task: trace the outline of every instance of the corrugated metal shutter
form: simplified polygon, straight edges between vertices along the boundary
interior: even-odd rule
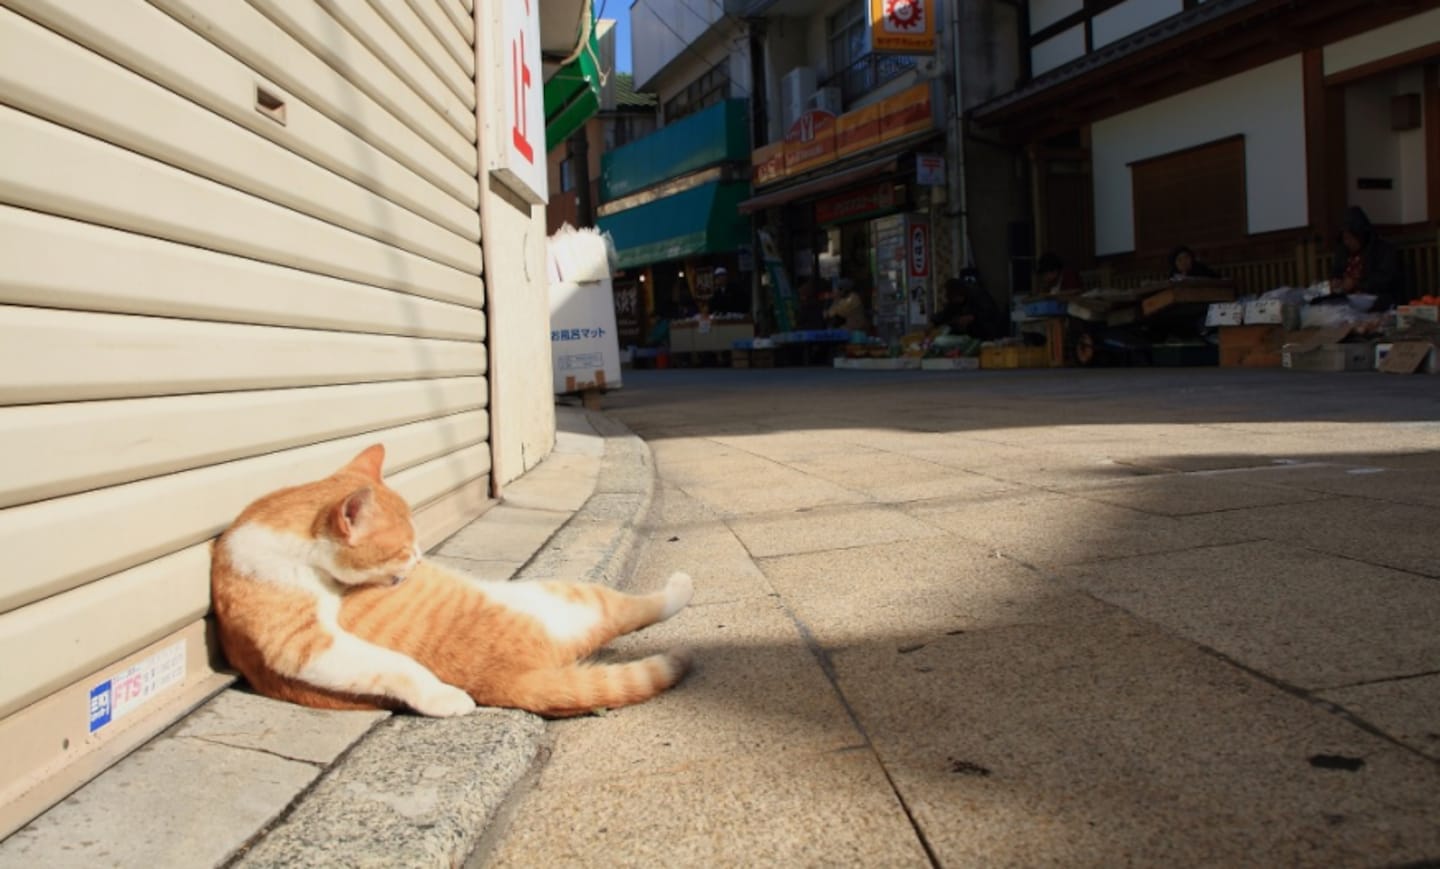
[[[473,17],[462,0],[257,0],[217,3],[206,0],[4,0],[0,22],[0,535],[6,555],[0,590],[0,740],[23,735],[46,757],[0,759],[0,805],[18,800],[15,781],[49,774],[125,728],[96,722],[89,686],[131,661],[174,667],[173,638],[187,630],[188,675],[166,691],[204,690],[205,641],[195,626],[208,609],[208,542],[249,500],[275,487],[326,474],[369,443],[385,442],[391,483],[415,504],[422,533],[432,541],[485,508],[490,468],[485,299],[481,264]]]

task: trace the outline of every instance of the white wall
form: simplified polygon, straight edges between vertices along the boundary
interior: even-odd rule
[[[1323,51],[1325,75],[1333,75],[1381,59],[1440,41],[1440,9],[1434,9],[1326,46]]]
[[[630,9],[633,72],[637,91],[653,90],[652,79],[671,61],[684,51],[686,46],[699,40],[709,27],[723,16],[723,5],[715,0],[636,0]]]
[[[1239,134],[1246,136],[1248,230],[1251,234],[1305,225],[1307,221],[1306,163],[1301,57],[1296,55],[1095,123],[1092,128],[1096,252],[1101,255],[1129,251],[1134,249],[1133,196],[1129,163]]]
[[[1085,51],[1084,34],[1084,24],[1078,24],[1033,47],[1031,51],[1031,76],[1038,76],[1083,55]]]
[[[1049,26],[1069,15],[1081,11],[1083,4],[1083,0],[1029,0],[1029,29],[1032,34]]]
[[[1153,24],[1183,11],[1183,0],[1126,0],[1110,9],[1093,17],[1092,24],[1092,48],[1098,48],[1148,27]]]
[[[1374,222],[1391,224],[1419,222],[1426,219],[1426,172],[1424,127],[1406,131],[1391,131],[1390,100],[1393,95],[1423,92],[1423,74],[1418,66],[1400,71],[1353,83],[1345,88],[1346,118],[1347,202],[1363,207]],[[1391,178],[1393,185],[1391,190],[1362,190],[1357,187],[1356,178]],[[1433,123],[1435,119],[1425,118],[1424,122]]]

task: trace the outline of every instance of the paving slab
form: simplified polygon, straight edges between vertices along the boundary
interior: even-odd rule
[[[915,650],[939,636],[1001,625],[1081,617],[1085,611],[1104,612],[1092,599],[973,544],[946,537],[768,558],[759,562],[769,581],[823,648],[834,649],[886,640],[897,649]]]
[[[330,764],[381,721],[389,717],[389,712],[369,711],[322,711],[266,698],[242,689],[231,689],[221,693],[182,721],[172,732],[175,737],[264,752],[280,757],[315,764]]]
[[[321,775],[322,767],[257,750],[231,747],[196,738],[166,739],[147,744],[0,844],[0,866],[16,869],[82,867],[219,866],[287,808],[296,795]]]
[[[1440,766],[1245,673],[1215,657],[1125,615],[1110,618],[1005,627],[940,639],[907,656],[880,645],[842,650],[833,660],[842,688],[864,723],[877,751],[943,865],[1374,865],[1433,857],[1440,849]],[[1316,766],[1312,757],[1361,760],[1357,772]]]
[[[1087,499],[1143,512],[1169,516],[1179,516],[1319,500],[1326,497],[1325,493],[1283,484],[1293,480],[1290,476],[1279,478],[1273,474],[1175,474],[1171,473],[1085,488],[1079,495]]]
[[[572,512],[568,511],[521,508],[502,503],[487,511],[485,521],[468,524],[440,544],[433,552],[438,555],[482,561],[500,561],[522,563],[527,560],[543,545],[570,519]]]
[[[1324,463],[1317,466],[1302,466],[1266,481],[1303,491],[1350,496],[1388,502],[1433,508],[1440,507],[1440,469],[1416,468],[1393,468],[1380,464],[1338,464]]]
[[[570,866],[858,866],[926,867],[930,865],[874,756],[863,750],[843,750],[818,754],[785,752],[711,761],[666,774],[614,777],[552,788],[543,782],[520,801],[505,840],[483,865],[498,867]]]
[[[554,749],[540,780],[573,783],[608,777],[624,778],[683,769],[698,763],[750,756],[824,752],[858,744],[863,740],[794,625],[772,597],[731,603],[691,606],[674,618],[612,643],[602,660],[630,660],[684,646],[693,653],[694,669],[678,686],[646,703],[607,712],[602,716],[556,722],[552,727]]]
[[[1257,670],[1294,685],[1316,689],[1440,669],[1440,632],[1425,629],[1440,616],[1440,581],[1279,543],[1260,542],[1117,560],[1073,570],[1069,575],[1088,592]]]
[[[1030,564],[1050,566],[1098,561],[1149,553],[1177,551],[1203,546],[1253,539],[1257,536],[1242,525],[1215,527],[1191,524],[1175,518],[1148,514],[1092,501],[1069,494],[1044,491],[1026,491],[978,497],[959,507],[938,509],[920,503],[913,508],[913,514],[939,529]]]
[[[1390,737],[1435,760],[1440,761],[1440,672],[1344,687],[1318,692],[1318,697],[1336,704]]]
[[[884,503],[898,503],[953,495],[959,492],[995,485],[979,475],[913,457],[878,451],[856,451],[849,453],[835,453],[790,462],[793,469],[827,480],[847,489],[862,493],[869,498]]]
[[[506,505],[512,508],[525,508],[544,511],[571,512],[579,510],[594,490],[602,456],[585,453],[556,453],[548,457],[517,480],[506,484],[503,495]]]
[[[752,555],[758,558],[904,540],[918,541],[939,536],[941,532],[891,506],[841,506],[732,519],[730,526]]]
[[[1221,535],[1264,539],[1295,544],[1318,551],[1440,578],[1440,543],[1434,533],[1434,510],[1430,507],[1346,497],[1336,497],[1319,501],[1246,509],[1185,518],[1184,523]]]

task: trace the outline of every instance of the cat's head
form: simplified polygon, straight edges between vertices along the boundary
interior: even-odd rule
[[[391,585],[400,583],[419,562],[421,557],[409,508],[402,497],[383,483],[381,473],[385,448],[378,444],[365,450],[332,477],[346,494],[318,517],[317,537],[330,543],[326,569],[338,582],[348,585],[384,584]]]

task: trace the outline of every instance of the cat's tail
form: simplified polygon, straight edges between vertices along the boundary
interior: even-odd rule
[[[523,677],[515,687],[514,705],[545,716],[562,717],[587,714],[597,710],[615,708],[645,701],[672,687],[685,675],[691,664],[689,653],[682,651],[673,651],[622,664],[578,664],[560,668],[534,671]]]

